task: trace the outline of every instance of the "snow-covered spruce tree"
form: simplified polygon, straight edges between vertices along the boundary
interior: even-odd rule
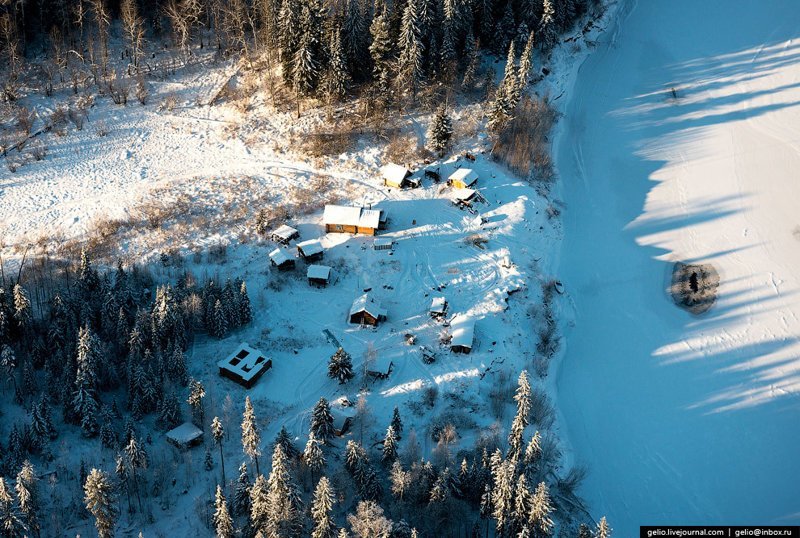
[[[290,460],[295,460],[300,456],[300,452],[295,445],[288,433],[285,426],[282,426],[272,446],[279,444],[283,450],[285,456]]]
[[[515,529],[520,532],[523,527],[526,527],[530,514],[532,499],[532,495],[528,486],[527,480],[524,474],[520,474],[516,481],[514,500],[514,506],[512,514]]]
[[[114,497],[114,486],[109,476],[103,471],[96,469],[92,469],[86,479],[84,488],[86,508],[92,515],[95,519],[95,523],[98,533],[99,538],[111,538],[114,534],[113,530],[116,524],[118,514],[116,501]]]
[[[229,328],[226,313],[221,301],[222,300],[217,299],[213,308],[211,330],[212,335],[221,339],[227,336]]]
[[[215,496],[215,511],[213,515],[213,522],[217,538],[232,538],[235,534],[233,520],[228,510],[227,502],[220,485],[217,484]]]
[[[192,410],[192,418],[195,425],[204,430],[204,407],[205,389],[203,383],[197,380],[192,379],[189,384],[189,394],[187,401]]]
[[[588,525],[584,523],[581,523],[579,527],[578,532],[577,538],[593,538],[592,533]]]
[[[314,482],[314,474],[322,470],[326,462],[320,444],[317,440],[312,432],[310,434],[303,453],[303,462],[310,472],[312,485]]]
[[[324,444],[335,435],[335,431],[330,406],[328,402],[324,397],[319,399],[312,412],[310,423],[310,431]]]
[[[28,530],[32,532],[38,537],[40,533],[41,526],[39,518],[39,514],[41,507],[39,493],[37,484],[38,480],[33,465],[26,459],[16,477],[15,490],[20,514]]]
[[[533,532],[534,536],[550,536],[552,532],[554,524],[551,515],[554,509],[550,499],[548,488],[545,482],[540,482],[533,495],[531,501],[531,506],[529,518],[529,524]]]
[[[517,76],[517,92],[519,95],[523,95],[529,84],[532,66],[534,42],[534,33],[530,32],[527,38],[526,44],[524,48],[520,59]]]
[[[543,0],[543,12],[537,29],[537,33],[540,47],[545,53],[550,51],[556,43],[558,39],[555,16],[555,10],[553,0]]]
[[[428,149],[442,157],[449,145],[453,132],[452,122],[443,104],[438,109],[430,125],[427,135],[427,145]]]
[[[267,534],[271,536],[285,536],[298,534],[303,527],[303,509],[300,494],[290,475],[287,461],[280,445],[276,445],[272,456],[272,468],[267,483],[268,495]]]
[[[268,486],[267,481],[263,475],[258,475],[249,493],[250,517],[250,526],[254,534],[261,533],[262,536],[268,536],[268,523],[271,507],[270,507]]]
[[[247,290],[246,283],[242,281],[239,291],[239,299],[238,303],[239,309],[239,318],[242,325],[248,325],[252,320],[252,310],[250,301]]]
[[[14,500],[10,489],[2,476],[0,476],[0,526],[5,536],[13,536],[15,537],[22,536],[26,529],[23,521],[14,503]]]
[[[235,486],[232,504],[232,510],[234,514],[240,516],[249,515],[250,511],[250,493],[251,485],[248,470],[245,462],[242,462],[239,467],[239,475]]]
[[[496,521],[496,529],[498,534],[503,536],[507,535],[513,521],[513,504],[515,481],[515,467],[513,462],[509,461],[503,461],[498,465],[494,475],[494,488],[491,495],[493,504],[493,516]]]
[[[175,393],[170,390],[159,403],[159,408],[157,422],[158,426],[165,430],[172,429],[181,423],[181,415],[179,402]]]
[[[98,351],[99,343],[93,335],[87,326],[80,329],[77,351],[77,371],[75,383],[75,390],[73,394],[72,405],[75,413],[80,421],[83,433],[87,437],[94,437],[98,431],[97,413],[98,409],[96,397]]]
[[[491,103],[487,114],[488,118],[487,129],[494,134],[499,134],[512,118],[514,107],[513,97],[509,90],[509,86],[506,82],[506,77],[496,90],[494,99]]]
[[[389,475],[390,490],[393,496],[402,502],[410,485],[410,478],[409,473],[403,470],[402,465],[399,460],[395,460],[392,464]]]
[[[466,58],[466,66],[462,80],[462,86],[468,90],[473,88],[477,80],[477,72],[480,59],[480,55],[477,42],[471,30],[470,30],[465,39],[464,53]]]
[[[226,484],[224,462],[224,454],[222,444],[224,437],[224,428],[218,416],[215,416],[212,420],[211,427],[212,437],[215,444],[218,447],[220,455],[220,464],[222,476],[222,483]]]
[[[403,425],[402,421],[398,407],[394,407],[392,419],[390,424],[394,430],[396,438],[401,440],[401,434],[403,430]]]
[[[293,87],[299,96],[308,96],[313,94],[319,81],[321,68],[317,54],[319,44],[316,40],[317,36],[312,26],[313,24],[311,12],[309,7],[306,3],[302,8],[300,22],[301,32],[296,50],[294,54],[293,66]]]
[[[361,501],[357,506],[355,514],[348,515],[347,519],[353,533],[356,538],[389,538],[392,531],[392,522],[384,516],[384,511],[379,505],[372,501]]]
[[[148,465],[148,460],[147,453],[143,445],[138,441],[134,435],[132,435],[124,449],[126,459],[126,463],[131,473],[134,491],[136,495],[140,511],[143,510],[139,485],[139,474],[136,470],[145,470]]]
[[[322,476],[319,481],[314,492],[311,508],[311,517],[313,521],[313,529],[311,534],[311,538],[335,538],[336,534],[336,526],[333,519],[332,512],[333,506],[335,499],[333,490],[327,477]]]
[[[348,71],[352,78],[361,79],[368,74],[367,67],[369,63],[369,55],[367,38],[369,26],[361,0],[346,0],[341,31],[341,40]]]
[[[422,62],[424,52],[423,48],[420,24],[420,0],[409,0],[404,9],[398,45],[399,50],[398,67],[398,82],[401,88],[410,88],[414,99],[422,80],[423,69]]]
[[[22,334],[26,334],[31,327],[33,318],[30,300],[28,298],[26,290],[18,283],[13,287],[14,313],[14,319],[17,325],[18,331]]]
[[[511,41],[509,48],[505,67],[504,76],[501,82],[501,86],[505,87],[509,100],[512,111],[515,109],[519,102],[521,95],[520,96],[517,80],[516,55],[516,49],[515,42]]]
[[[376,8],[374,17],[370,26],[370,32],[372,40],[369,49],[370,54],[374,68],[374,78],[379,91],[379,95],[385,96],[389,90],[391,85],[393,58],[393,45],[391,37],[391,29],[386,5],[384,0],[378,0],[376,3]]]
[[[542,453],[541,444],[541,434],[537,430],[529,441],[524,454],[523,461],[525,468],[525,473],[530,477],[535,476],[539,469],[539,465]]]
[[[383,443],[382,452],[382,462],[388,465],[395,461],[398,455],[397,446],[397,438],[393,427],[390,425],[387,430]]]
[[[329,104],[344,99],[346,95],[350,77],[347,67],[345,54],[342,43],[341,30],[335,27],[331,35],[328,53],[328,65],[324,77],[324,92],[326,99]]]
[[[612,534],[612,530],[607,521],[606,517],[604,515],[599,521],[596,528],[594,536],[596,538],[610,538]]]
[[[261,453],[260,448],[261,438],[254,410],[248,395],[245,401],[245,407],[243,415],[242,430],[242,444],[244,453],[252,459],[253,459],[256,465],[256,475],[260,474],[258,457]]]
[[[341,347],[330,357],[328,368],[328,377],[338,380],[341,385],[345,383],[354,377],[352,362],[351,356]]]
[[[301,28],[301,2],[298,0],[282,0],[278,21],[279,29],[279,54],[284,82],[288,85],[293,83],[295,54],[300,40]]]

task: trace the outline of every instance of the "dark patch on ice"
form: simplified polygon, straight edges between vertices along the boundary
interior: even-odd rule
[[[710,264],[686,264],[676,261],[673,270],[670,293],[675,303],[693,314],[701,314],[709,310],[715,302],[720,278],[714,266]]]

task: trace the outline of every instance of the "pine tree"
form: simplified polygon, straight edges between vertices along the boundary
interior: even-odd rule
[[[98,433],[97,413],[98,409],[96,397],[97,376],[96,372],[98,359],[97,354],[99,344],[87,326],[80,329],[77,351],[77,371],[72,403],[74,411],[81,422],[83,434],[88,437],[93,437]]]
[[[399,57],[398,61],[399,77],[398,81],[402,87],[410,87],[415,98],[418,87],[421,82],[423,70],[422,61],[424,52],[421,35],[419,5],[420,0],[409,0],[404,9],[399,39]]]
[[[239,467],[239,476],[236,483],[232,506],[234,514],[241,516],[249,514],[250,510],[250,492],[251,486],[250,479],[246,463],[242,462]]]
[[[232,518],[229,513],[226,500],[220,485],[217,485],[215,497],[215,511],[213,517],[214,528],[216,533],[217,538],[232,538],[234,534],[234,527]]]
[[[366,18],[360,0],[346,0],[344,11],[344,18],[341,31],[341,38],[347,69],[353,78],[362,78],[366,73],[365,68],[369,62],[366,37],[368,30]]]
[[[345,383],[354,377],[351,356],[341,347],[330,357],[328,368],[328,377],[338,380],[341,385]]]
[[[242,281],[239,291],[239,299],[238,303],[240,324],[245,325],[249,324],[252,320],[252,311],[250,301],[247,290],[246,283]]]
[[[203,401],[205,397],[205,389],[203,383],[193,378],[188,385],[190,390],[187,402],[191,407],[193,420],[198,427],[204,428],[204,405]]]
[[[466,90],[474,87],[477,79],[477,71],[479,64],[480,58],[478,45],[471,30],[470,30],[466,37],[464,49],[467,60],[467,62],[462,81],[462,84]]]
[[[592,538],[592,534],[590,529],[588,525],[584,523],[581,523],[578,530],[578,534],[577,538]]]
[[[516,483],[514,499],[513,517],[517,530],[525,526],[530,514],[532,498],[530,491],[528,487],[526,478],[524,474],[520,474]]]
[[[318,45],[313,27],[311,11],[308,5],[304,5],[301,12],[300,25],[302,29],[293,61],[293,87],[299,96],[307,96],[312,94],[316,88],[320,73],[320,66],[315,53]]]
[[[541,435],[537,430],[531,438],[526,448],[523,460],[526,468],[526,473],[530,476],[538,471],[538,467],[542,452],[541,447]]]
[[[113,537],[113,531],[118,514],[114,497],[114,487],[107,473],[97,469],[92,469],[87,477],[84,488],[86,508],[95,518],[99,538],[109,538]]]
[[[224,436],[224,428],[219,418],[215,416],[212,421],[211,425],[212,437],[220,452],[220,459],[222,478],[222,484],[226,483],[224,464],[224,456],[222,444]]]
[[[335,501],[334,493],[327,477],[323,476],[319,481],[316,487],[311,507],[311,515],[314,525],[310,538],[335,538],[336,534],[336,528],[332,514],[333,505]]]
[[[136,494],[140,512],[142,509],[141,497],[139,489],[139,483],[137,470],[143,470],[147,468],[148,464],[148,459],[146,450],[137,440],[135,436],[131,435],[129,440],[124,450],[127,465],[132,475],[134,490]]]
[[[525,91],[529,83],[532,65],[532,59],[534,44],[534,33],[530,32],[528,36],[526,44],[521,56],[517,76],[517,94],[522,95]]]
[[[394,407],[392,420],[391,421],[391,425],[394,430],[397,439],[401,439],[401,434],[403,430],[403,425],[398,407]]]
[[[396,499],[403,500],[404,497],[410,485],[410,480],[409,473],[403,470],[402,466],[399,460],[395,459],[390,470],[389,477],[391,492]]]
[[[309,436],[303,455],[303,462],[311,473],[312,485],[314,481],[314,473],[319,471],[325,466],[325,458],[319,443],[312,432]]]
[[[387,430],[383,443],[382,454],[382,461],[387,464],[394,462],[397,458],[397,438],[393,426],[390,425]]]
[[[254,533],[260,532],[263,536],[267,536],[270,513],[271,508],[269,500],[269,494],[267,481],[263,475],[258,475],[250,491],[249,501],[250,507],[250,525]]]
[[[31,327],[33,318],[30,301],[27,296],[27,292],[18,282],[13,289],[14,313],[14,318],[21,333],[27,332]]]
[[[529,517],[529,521],[532,529],[536,536],[550,536],[553,530],[553,522],[550,514],[554,511],[550,498],[548,488],[545,482],[540,482],[535,491],[531,501],[531,508]]]
[[[279,444],[288,460],[292,460],[296,459],[300,456],[300,452],[294,444],[285,426],[282,426],[276,437],[273,447],[274,449],[274,444]]]
[[[453,132],[452,122],[444,106],[440,106],[435,115],[430,125],[427,135],[427,146],[429,150],[436,153],[442,158],[450,142]]]
[[[276,444],[272,459],[272,469],[267,481],[268,497],[267,530],[269,535],[281,535],[285,533],[292,534],[302,523],[302,503],[296,486],[292,481],[285,456],[280,446]]]
[[[543,11],[537,31],[540,47],[544,52],[548,52],[556,43],[558,39],[555,17],[555,12],[554,5],[552,0],[543,0]]]
[[[391,38],[389,18],[385,2],[381,1],[376,9],[376,13],[370,26],[370,32],[372,39],[369,49],[370,54],[374,67],[374,77],[381,94],[388,92],[390,85],[392,66],[393,44]]]
[[[260,474],[258,456],[261,454],[260,449],[261,438],[253,407],[248,395],[245,401],[245,406],[242,425],[242,444],[244,453],[255,461],[257,475]]]
[[[493,516],[496,521],[497,534],[505,535],[510,527],[512,522],[515,479],[514,474],[514,463],[510,461],[501,461],[494,471],[494,488],[491,495],[493,504]]]
[[[6,483],[4,478],[0,475],[0,526],[5,536],[17,538],[22,535],[26,529],[23,521],[14,504],[14,500],[11,491]]]
[[[610,538],[612,534],[612,530],[609,525],[605,516],[603,516],[599,521],[596,528],[594,538]]]
[[[204,462],[203,464],[206,471],[211,471],[214,466],[213,459],[211,453],[210,447],[206,446],[205,449]]]
[[[324,90],[328,104],[342,99],[346,96],[349,77],[340,29],[336,28],[332,34],[329,46],[329,58],[328,67],[324,79]]]
[[[335,435],[335,431],[330,406],[328,402],[325,398],[320,398],[312,412],[310,424],[310,431],[324,444]]]

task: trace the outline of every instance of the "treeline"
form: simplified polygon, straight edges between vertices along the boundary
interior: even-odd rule
[[[27,60],[46,60],[41,67],[50,81],[65,70],[80,78],[75,72],[87,69],[95,81],[112,72],[112,37],[125,41],[124,57],[129,73],[138,72],[163,42],[168,41],[188,59],[198,48],[212,47],[225,55],[243,55],[250,61],[264,61],[269,68],[280,66],[283,81],[298,94],[343,98],[351,86],[367,84],[374,94],[383,98],[416,92],[424,82],[474,83],[481,48],[503,56],[515,41],[520,49],[533,34],[536,49],[546,52],[557,42],[559,34],[570,28],[597,0],[151,0],[53,0],[49,2],[7,2],[0,4],[0,49],[3,59],[4,94],[7,100],[16,97],[15,83]]]

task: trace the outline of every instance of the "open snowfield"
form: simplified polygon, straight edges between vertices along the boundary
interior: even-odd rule
[[[635,536],[642,524],[797,524],[800,519],[800,318],[800,216],[800,145],[800,72],[798,32],[800,5],[794,1],[622,2],[613,27],[600,36],[598,46],[581,67],[558,136],[556,155],[566,205],[560,273],[574,308],[558,378],[558,399],[575,460],[589,464],[590,474],[583,488],[593,514],[607,514],[617,536]],[[721,275],[718,302],[709,312],[696,318],[677,308],[665,291],[674,261],[712,263]]]

